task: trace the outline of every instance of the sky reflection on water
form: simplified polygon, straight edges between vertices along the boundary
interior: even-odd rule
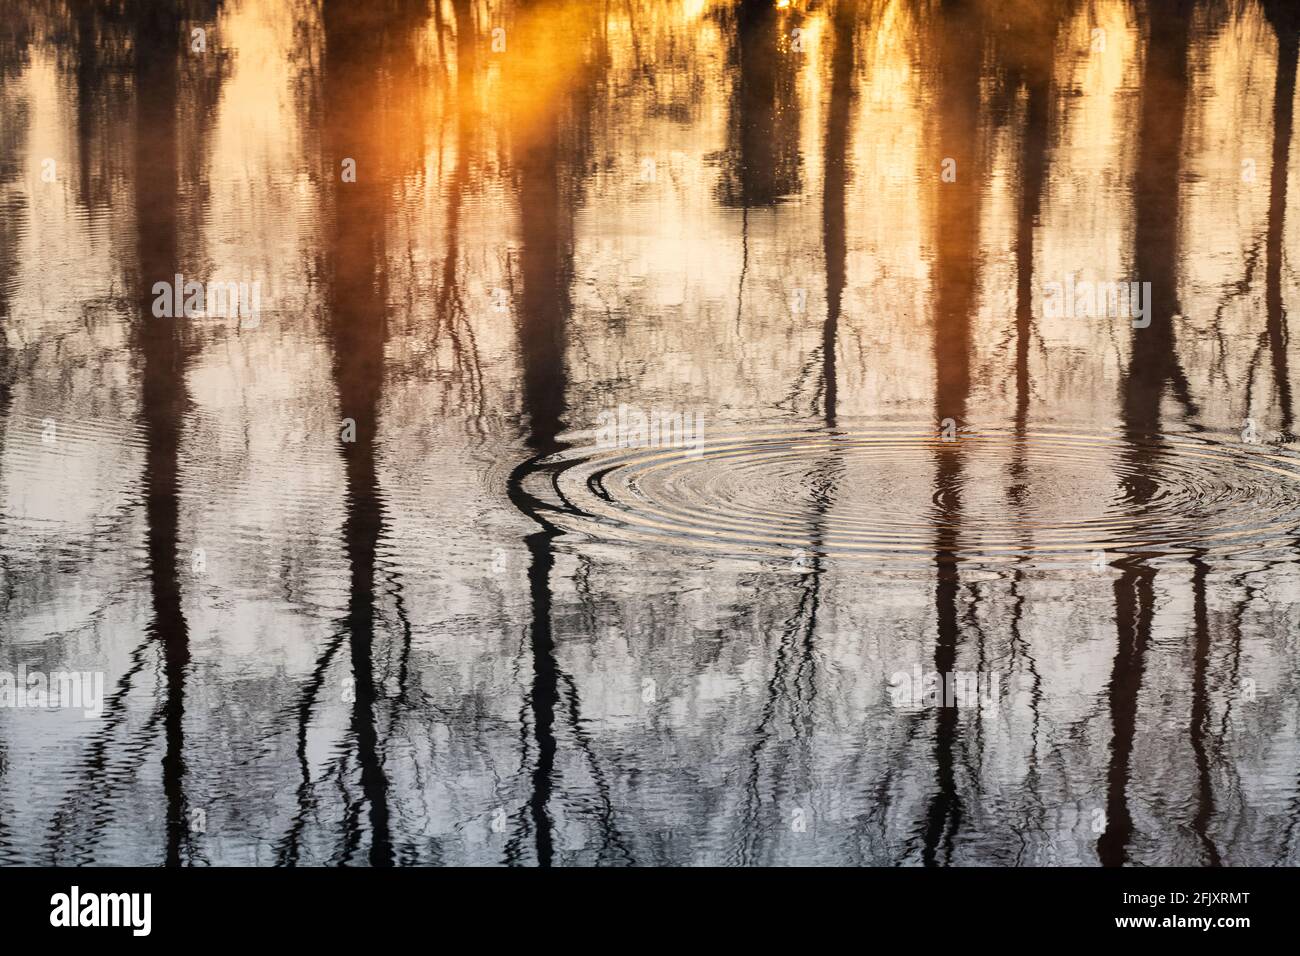
[[[1290,2],[836,0],[797,3],[191,0],[187,3],[0,1],[0,671],[103,672],[107,697],[97,719],[70,708],[0,707],[0,864],[449,864],[1295,865],[1300,853],[1297,566],[1300,508],[1289,318],[1300,191],[1290,183],[1300,19]],[[259,315],[156,318],[156,282],[259,283]],[[1140,321],[1074,300],[1075,283],[1138,283],[1150,312]],[[699,443],[634,447],[638,417],[702,422]],[[927,674],[972,675],[981,692],[953,707],[921,699]]]

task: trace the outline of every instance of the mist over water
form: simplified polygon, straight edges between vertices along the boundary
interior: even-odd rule
[[[1300,15],[1291,0],[941,0],[637,1],[294,0],[0,0],[0,864],[339,865],[1294,865],[1300,862],[1300,468],[1290,324],[1300,212],[1292,154]]]

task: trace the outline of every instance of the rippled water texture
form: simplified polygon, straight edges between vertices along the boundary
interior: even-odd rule
[[[1005,559],[1022,562],[1044,553],[1099,555],[1103,566],[1109,554],[1208,553],[1285,556],[1300,522],[1300,457],[1239,443],[1152,437],[1001,430],[942,437],[926,424],[904,428],[753,432],[712,436],[698,447],[636,448],[610,455],[598,447],[587,457],[549,462],[564,469],[557,484],[571,510],[590,521],[584,529],[596,539],[624,532],[629,539],[786,559],[797,550],[844,560],[861,555],[871,566],[894,554],[933,561],[936,535],[953,535],[952,557],[967,561]],[[934,475],[936,460],[955,466]],[[1026,477],[1009,481],[1010,469]]]
[[[1300,861],[1300,449],[1289,322],[1300,242],[1294,118],[1300,17],[1292,0],[875,0],[540,2],[465,0],[0,0],[0,864],[457,864],[1294,865]],[[60,688],[52,701],[18,693],[31,674]]]

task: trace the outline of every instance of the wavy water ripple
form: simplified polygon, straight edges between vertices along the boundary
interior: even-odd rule
[[[702,447],[604,449],[581,443],[545,464],[561,471],[555,483],[567,506],[570,529],[613,541],[725,551],[738,558],[787,558],[798,552],[840,560],[933,560],[936,535],[952,538],[954,555],[971,561],[1040,560],[1079,562],[1103,553],[1256,555],[1295,539],[1300,523],[1300,456],[1288,448],[1195,434],[1141,435],[1062,428],[1038,428],[1022,434],[1008,428],[973,428],[946,442],[930,425],[861,422],[834,429],[733,428],[708,436]]]

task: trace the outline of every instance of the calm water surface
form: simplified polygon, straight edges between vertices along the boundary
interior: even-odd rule
[[[0,681],[0,864],[458,864],[1293,865],[1300,861],[1300,450],[1295,437],[1298,348],[1289,342],[1300,212],[1294,113],[1300,20],[1291,1],[975,0],[504,2],[477,0],[0,1],[0,672],[103,674],[102,712],[25,705]],[[259,283],[259,313],[156,317],[156,282]],[[1084,305],[1081,284],[1135,282],[1142,317]],[[929,674],[972,676],[977,699],[926,696]],[[690,427],[638,444],[638,419]]]

